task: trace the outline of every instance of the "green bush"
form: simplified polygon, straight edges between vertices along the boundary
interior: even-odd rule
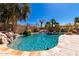
[[[39,28],[35,27],[34,26],[31,30],[33,31],[31,32],[39,32]]]
[[[31,36],[31,30],[27,30],[25,31],[24,31],[23,35],[29,36],[30,34]]]

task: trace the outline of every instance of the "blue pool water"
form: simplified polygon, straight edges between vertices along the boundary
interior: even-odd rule
[[[48,35],[43,33],[41,34],[33,34],[30,36],[21,36],[16,39],[9,45],[8,46],[8,47],[16,50],[29,51],[38,51],[47,50],[54,47],[58,44],[58,39],[59,35]]]

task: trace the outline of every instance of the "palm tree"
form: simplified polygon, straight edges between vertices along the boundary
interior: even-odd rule
[[[58,31],[59,32],[60,31],[60,27],[59,23],[54,20],[56,19],[51,19],[51,21],[47,22],[46,22],[45,26],[47,30],[51,32],[54,31]]]
[[[43,19],[41,20],[39,20],[41,29],[42,29],[44,21],[46,20]]]
[[[11,15],[10,14],[9,7],[11,6],[8,4],[3,4],[5,3],[1,4],[0,5],[0,22],[3,22],[5,24],[5,28],[8,22],[9,24],[9,19]]]
[[[16,4],[18,3],[13,4],[15,3],[9,4],[5,3],[7,4],[2,3],[4,4],[0,4],[0,21],[5,23],[6,24],[12,23],[13,27],[12,25],[13,29],[13,32],[17,23],[17,21],[22,20],[26,20],[27,16],[28,18],[28,12],[29,14],[30,10],[29,4],[26,3],[26,4],[21,3],[23,4]]]
[[[51,21],[50,21],[52,25],[52,27],[54,27],[56,23],[56,20],[55,19],[51,19]]]

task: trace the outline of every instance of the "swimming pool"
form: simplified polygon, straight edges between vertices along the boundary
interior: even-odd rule
[[[39,51],[46,50],[50,49],[54,47],[58,44],[58,37],[61,35],[48,35],[44,33],[40,33],[38,34],[33,34],[30,36],[21,36],[16,39],[10,44],[9,43],[8,47],[16,50],[27,51]]]

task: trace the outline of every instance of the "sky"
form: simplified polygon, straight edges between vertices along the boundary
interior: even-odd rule
[[[77,3],[30,3],[30,7],[31,11],[28,17],[27,21],[21,21],[20,23],[20,21],[17,23],[22,24],[28,24],[26,23],[35,25],[36,23],[39,24],[39,20],[41,19],[45,19],[45,21],[43,25],[48,21],[52,20],[50,19],[55,19],[56,21],[60,23],[60,25],[68,24],[73,23],[74,23],[74,18],[79,16],[79,4]]]

